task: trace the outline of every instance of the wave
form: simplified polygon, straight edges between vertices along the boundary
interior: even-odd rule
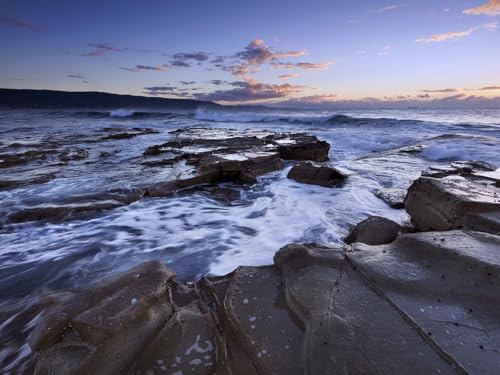
[[[167,119],[179,117],[186,117],[193,116],[186,113],[164,112],[154,112],[140,111],[125,109],[118,109],[114,110],[92,111],[83,111],[71,112],[65,111],[45,112],[45,114],[55,116],[67,116],[81,118],[93,118],[100,119],[98,118],[135,119],[151,119],[155,118],[160,119]]]
[[[197,110],[194,116],[195,119],[204,121],[219,122],[256,123],[281,123],[311,125],[387,125],[408,124],[415,124],[423,121],[417,120],[411,120],[391,118],[375,118],[353,117],[341,114],[315,115],[307,114],[259,113],[239,112],[235,111],[231,112],[219,111],[220,112],[201,110]]]

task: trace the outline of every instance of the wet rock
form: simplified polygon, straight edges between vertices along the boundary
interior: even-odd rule
[[[45,183],[55,178],[57,173],[55,172],[43,173],[39,173],[31,171],[16,173],[9,174],[8,178],[3,179],[2,177],[0,180],[0,190],[6,190],[28,185],[32,185]]]
[[[30,206],[15,212],[7,214],[7,219],[9,222],[16,223],[39,220],[51,222],[58,221],[70,218],[81,217],[93,213],[115,208],[132,203],[140,199],[147,193],[144,189],[136,188],[130,189],[116,189],[101,193],[77,195],[55,200],[51,203],[40,204],[34,206]]]
[[[159,133],[149,128],[133,128],[129,130],[125,132],[123,131],[128,129],[126,129],[115,127],[108,128],[103,128],[104,131],[112,133],[101,138],[101,140],[117,140],[128,139],[136,137],[140,135]]]
[[[318,140],[315,136],[305,135],[294,135],[293,137],[282,139],[284,138],[279,139],[271,138],[274,142],[278,143],[278,149],[281,157],[286,160],[308,160],[322,162],[328,160],[328,155],[330,147],[328,142]]]
[[[386,203],[392,208],[399,209],[404,208],[404,201],[407,193],[407,189],[387,188],[378,189],[373,192],[375,196],[376,196],[382,200]]]
[[[335,168],[321,166],[311,163],[301,163],[293,166],[287,176],[288,178],[302,183],[311,184],[327,187],[335,187],[342,183],[348,177],[344,174]]]
[[[436,172],[432,170],[425,173],[413,183],[409,189],[405,202],[405,207],[411,217],[412,223],[418,231],[438,230],[446,230],[466,228],[494,233],[500,233],[500,189],[490,182],[484,183],[475,173],[475,169],[457,169],[452,166],[449,170]]]
[[[37,160],[45,160],[49,156],[57,153],[57,150],[30,150],[24,152],[5,154],[0,154],[0,168],[5,168],[28,163]]]
[[[401,226],[395,222],[386,218],[377,216],[371,216],[355,226],[344,240],[348,244],[359,242],[371,245],[375,245],[388,244],[395,240],[401,228]]]
[[[357,242],[347,249],[319,247],[315,244],[286,246],[276,253],[273,267],[241,267],[225,277],[205,278],[196,283],[183,284],[173,281],[174,274],[157,262],[147,262],[125,273],[55,301],[43,314],[31,338],[31,346],[37,353],[36,374],[140,374],[147,373],[252,374],[318,374],[353,373],[398,374],[457,373],[494,374],[498,368],[497,328],[500,324],[496,307],[500,301],[497,285],[500,280],[500,237],[486,233],[452,231],[419,233],[400,235],[392,244],[371,246]]]
[[[434,349],[443,358],[447,358],[458,372],[472,374],[494,374],[498,372],[498,351],[500,347],[497,328],[500,324],[496,306],[500,303],[500,294],[496,286],[500,281],[500,237],[486,233],[454,231],[405,234],[391,244],[378,246],[369,246],[359,243],[353,244],[353,251],[346,254],[353,264],[366,280],[382,297],[387,299],[401,316],[414,324],[414,328]]]
[[[106,280],[74,295],[61,304],[56,305],[46,311],[43,319],[32,334],[30,343],[33,348],[42,352],[36,368],[37,374],[66,374],[81,373],[104,374],[118,374],[124,372],[147,344],[153,340],[158,331],[173,314],[174,308],[169,291],[168,283],[175,275],[158,262],[146,262],[121,275]]]
[[[85,159],[88,158],[89,154],[85,149],[74,147],[73,147],[63,150],[64,151],[60,154],[59,158],[62,162],[66,162]]]

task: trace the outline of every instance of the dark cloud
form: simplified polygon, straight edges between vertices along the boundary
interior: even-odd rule
[[[244,81],[235,81],[230,83],[232,88],[224,90],[218,90],[208,93],[200,93],[194,94],[195,99],[203,100],[229,102],[262,101],[260,100],[279,99],[286,98],[291,94],[299,92],[305,87],[301,86],[297,86],[289,84],[268,84],[259,82],[255,80],[246,80]]]
[[[200,52],[184,53],[178,53],[171,55],[172,59],[170,62],[173,66],[182,67],[190,67],[192,61],[196,62],[200,64],[205,61],[207,61],[210,57],[210,53],[204,52],[198,51]]]
[[[425,94],[420,94],[416,96],[420,99],[424,99],[431,98],[431,95],[427,93]]]
[[[92,50],[81,54],[82,56],[91,57],[101,57],[105,55],[110,52],[129,52],[146,53],[150,53],[155,51],[153,50],[145,49],[141,49],[129,47],[116,47],[110,44],[106,43],[88,43],[87,46],[92,48]]]
[[[194,81],[180,81],[181,84],[186,85],[191,85],[197,83]]]
[[[28,21],[15,17],[10,16],[6,16],[4,17],[0,17],[0,24],[11,27],[19,28],[27,30],[34,32],[41,32],[45,31],[45,28],[36,25]]]
[[[448,88],[444,89],[438,89],[428,90],[430,89],[425,90],[421,90],[422,92],[427,93],[449,93],[458,92],[459,90],[455,88]]]
[[[172,54],[173,59],[178,60],[194,60],[200,62],[205,61],[209,59],[209,54],[205,52],[195,52],[191,53],[177,53],[173,55]]]
[[[121,70],[123,70],[131,72],[137,72],[142,70],[149,71],[153,71],[162,72],[166,70],[169,66],[166,64],[161,65],[157,66],[143,65],[139,64],[132,68],[126,67],[120,67]]]
[[[151,87],[144,87],[145,93],[149,94],[150,95],[160,95],[171,94],[175,93],[178,89],[177,87],[173,86],[153,86]]]
[[[80,74],[69,74],[65,76],[68,78],[72,78],[77,79],[84,80],[88,79],[86,77]]]
[[[185,67],[187,68],[191,66],[190,64],[184,61],[177,61],[173,60],[169,63],[173,66],[178,67]]]
[[[83,53],[82,56],[91,57],[101,57],[108,53],[109,52],[123,52],[124,50],[125,49],[115,47],[109,44],[103,43],[89,43],[88,46],[93,48],[91,51]]]
[[[231,85],[231,82],[224,80],[219,80],[215,79],[217,80],[212,80],[208,82],[214,85],[223,85],[223,84],[227,85]]]

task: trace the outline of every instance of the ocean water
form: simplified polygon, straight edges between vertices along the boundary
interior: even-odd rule
[[[16,373],[29,365],[30,351],[27,340],[40,315],[40,298],[47,293],[77,289],[146,260],[160,260],[176,271],[180,280],[193,280],[205,275],[222,275],[241,265],[270,265],[274,254],[280,247],[293,242],[314,242],[333,246],[341,244],[350,227],[370,215],[381,215],[402,223],[409,221],[405,211],[392,209],[372,193],[376,189],[386,187],[407,188],[423,169],[457,160],[481,160],[500,166],[500,110],[387,110],[351,111],[229,110],[200,109],[192,113],[152,113],[119,109],[112,111],[0,111],[0,155],[25,152],[34,148],[48,150],[45,158],[13,167],[0,167],[0,181],[52,174],[54,178],[42,183],[34,183],[12,188],[0,187],[0,369]],[[252,185],[228,183],[216,186],[203,186],[176,193],[173,197],[143,199],[129,205],[66,220],[37,220],[14,224],[8,220],[9,215],[34,206],[59,204],[67,198],[119,188],[128,188],[145,182],[159,182],[168,177],[162,167],[146,167],[140,163],[142,153],[147,147],[169,141],[172,130],[189,127],[310,133],[331,144],[329,159],[325,164],[338,167],[350,174],[346,184],[333,189],[301,184],[286,178],[291,162],[283,170],[263,175]],[[105,128],[150,128],[157,132],[128,139],[102,140]],[[85,158],[75,158],[64,164],[53,162],[50,151],[65,149],[72,155],[84,150]],[[423,151],[416,153],[395,152],[401,147],[424,145]]]

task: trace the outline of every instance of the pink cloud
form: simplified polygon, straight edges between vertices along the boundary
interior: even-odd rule
[[[489,0],[484,4],[474,7],[466,9],[462,12],[465,14],[474,15],[480,15],[495,16],[500,15],[500,0]]]

